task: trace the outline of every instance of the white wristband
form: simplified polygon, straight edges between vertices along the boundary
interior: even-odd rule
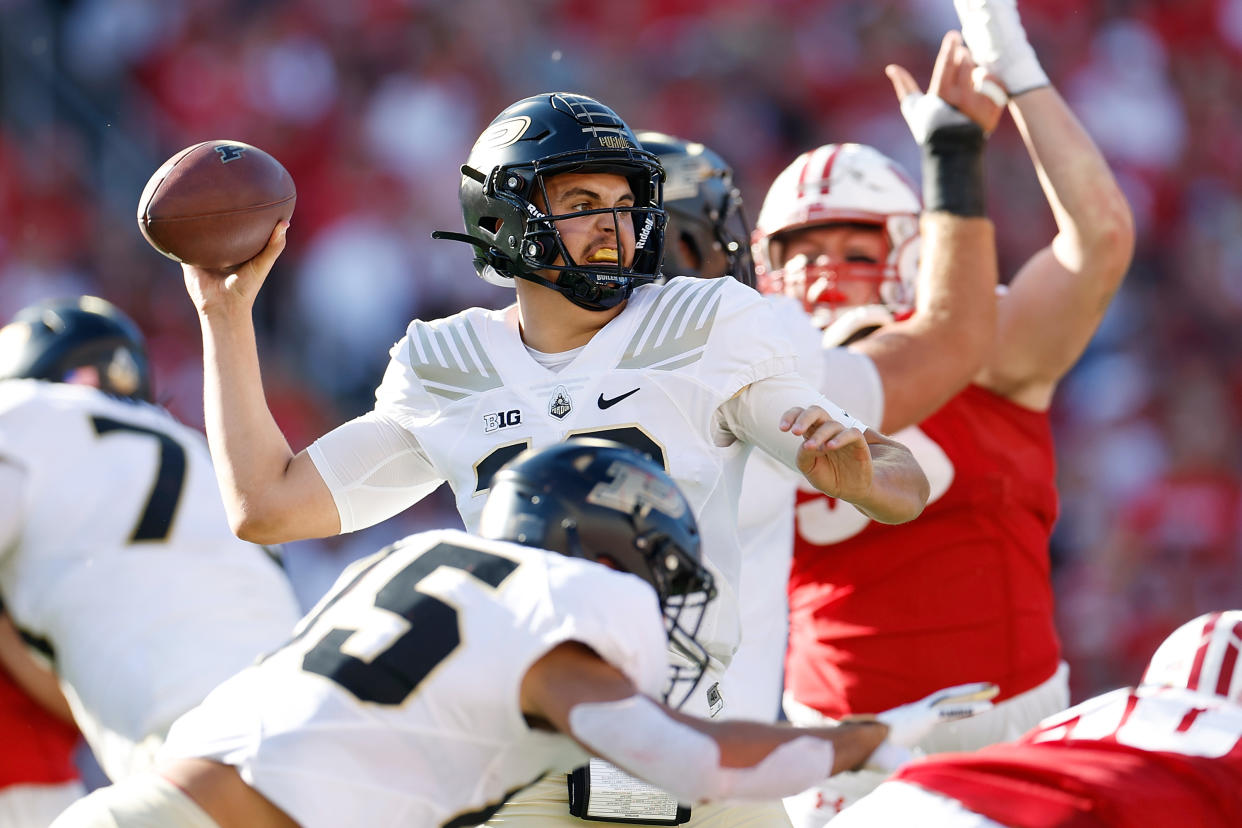
[[[1010,96],[1016,96],[1032,89],[1049,85],[1049,80],[1028,40],[1019,16],[1016,0],[954,0],[963,36],[974,60],[1004,84]]]

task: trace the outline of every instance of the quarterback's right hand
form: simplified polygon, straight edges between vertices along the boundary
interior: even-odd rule
[[[187,290],[200,315],[222,311],[242,311],[249,314],[258,292],[286,244],[286,233],[290,225],[288,221],[281,221],[274,229],[265,248],[253,258],[239,266],[235,272],[226,274],[185,264],[181,265]]]

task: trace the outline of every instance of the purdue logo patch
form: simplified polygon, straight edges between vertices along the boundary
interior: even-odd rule
[[[530,127],[531,119],[527,116],[519,116],[490,125],[476,142],[475,149],[481,149],[494,150],[510,146],[517,142]]]
[[[549,404],[549,413],[553,418],[562,419],[572,411],[572,400],[569,394],[568,389],[564,386],[558,386]]]
[[[238,159],[244,155],[245,151],[245,147],[234,145],[223,145],[215,147],[215,151],[219,154],[221,162],[225,164]]]

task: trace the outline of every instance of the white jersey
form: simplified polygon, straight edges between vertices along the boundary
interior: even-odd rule
[[[638,287],[622,312],[595,334],[568,366],[555,373],[538,364],[521,341],[515,306],[499,311],[472,309],[436,322],[415,321],[395,349],[372,414],[338,428],[312,445],[309,454],[334,495],[345,532],[394,514],[443,480],[450,482],[465,526],[474,529],[493,473],[526,447],[542,448],[576,435],[594,435],[619,441],[652,454],[668,471],[692,504],[702,533],[705,563],[715,576],[719,592],[698,636],[713,659],[713,679],[729,663],[740,636],[736,595],[741,565],[735,518],[743,468],[750,448],[721,429],[718,410],[747,385],[778,376],[796,376],[796,351],[767,300],[732,279],[705,280],[678,278],[664,284]],[[401,430],[417,439],[413,446],[396,433],[383,436],[393,446],[384,461],[399,465],[401,454],[419,454],[426,460],[423,477],[353,461],[355,428]],[[707,712],[704,694],[696,693],[687,710]],[[818,391],[807,384],[803,406],[820,401]],[[386,510],[377,511],[373,503],[391,497]]]
[[[174,725],[164,749],[165,757],[206,757],[235,766],[243,779],[305,828],[336,826],[472,826],[483,822],[512,793],[550,771],[565,771],[586,761],[587,753],[568,736],[529,728],[519,708],[520,685],[531,665],[560,642],[580,641],[628,676],[642,693],[659,696],[667,679],[666,638],[656,592],[639,577],[551,552],[472,536],[453,529],[417,534],[351,566],[300,627],[292,643],[226,682]]]
[[[777,717],[781,702],[788,621],[786,588],[791,564],[794,538],[794,500],[801,476],[762,452],[753,452],[746,464],[738,513],[738,530],[742,553],[740,608],[742,639],[731,665],[723,715],[728,718],[770,721]],[[784,330],[788,331],[797,348],[799,370],[803,377],[853,416],[878,431],[883,407],[883,390],[878,372],[869,357],[841,348],[823,348],[821,334],[797,300],[781,295],[766,295]]]
[[[175,718],[199,702],[211,688],[287,638],[300,613],[287,579],[262,548],[239,540],[230,532],[204,437],[155,405],[116,399],[89,387],[28,380],[0,381],[0,501],[17,505],[0,524],[0,592],[16,625],[50,645],[53,663],[80,727],[105,771],[115,780],[138,768]]]

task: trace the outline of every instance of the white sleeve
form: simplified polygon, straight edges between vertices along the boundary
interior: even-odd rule
[[[23,468],[0,457],[0,560],[17,543],[22,525],[22,505],[24,501],[22,494],[26,474]]]
[[[824,394],[856,418],[878,431],[884,415],[884,393],[882,380],[873,360],[867,355],[842,347],[823,348],[821,389]]]
[[[754,382],[718,408],[713,429],[713,439],[719,445],[728,445],[737,439],[759,448],[792,470],[797,471],[797,454],[803,438],[779,429],[780,420],[785,411],[796,406],[805,408],[817,404],[844,426],[866,431],[866,424],[851,416],[827,398],[798,374],[787,373]]]
[[[416,437],[389,415],[372,411],[338,427],[314,442],[306,451],[332,493],[339,515],[342,533],[355,531],[378,523],[404,510],[437,488],[444,480],[421,447]]]
[[[638,694],[619,701],[577,704],[570,710],[568,718],[571,735],[595,754],[635,776],[674,795],[681,802],[697,803],[706,801],[779,799],[807,789],[830,777],[836,756],[832,742],[804,734],[779,745],[754,767],[722,768],[719,745],[713,738],[669,716],[662,707]]]

